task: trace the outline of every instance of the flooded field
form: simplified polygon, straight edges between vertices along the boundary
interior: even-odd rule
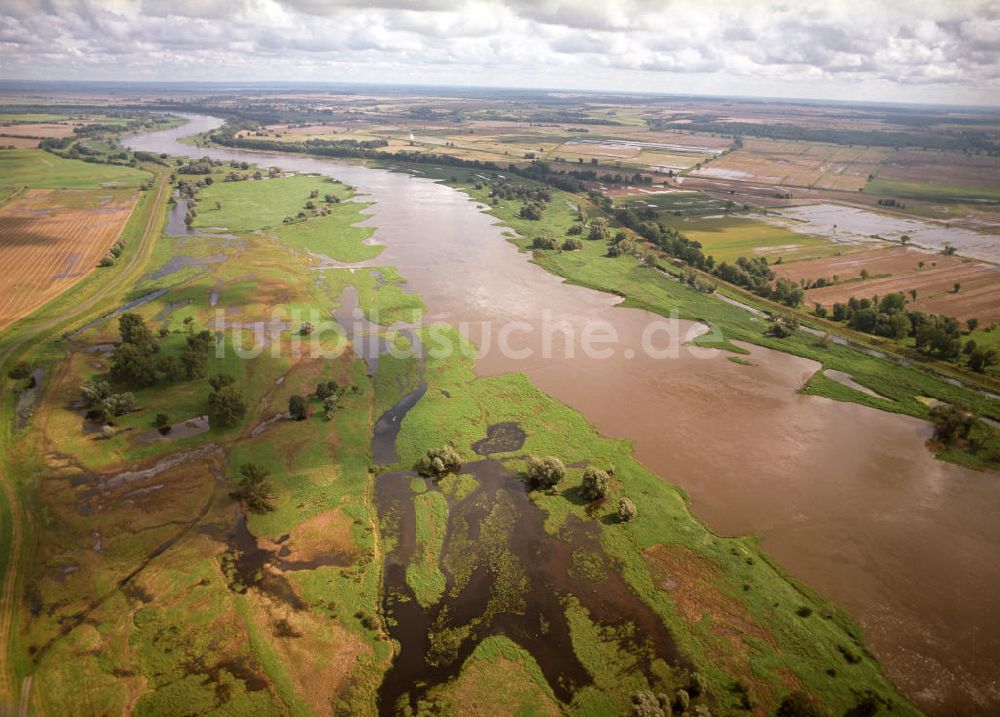
[[[494,349],[481,355],[476,370],[482,375],[524,372],[541,389],[583,413],[606,435],[634,439],[637,456],[659,475],[689,492],[695,514],[720,534],[760,534],[764,546],[785,569],[848,609],[865,626],[868,641],[889,674],[921,707],[942,714],[973,714],[1000,702],[995,676],[1000,668],[1000,567],[995,558],[1000,539],[1000,480],[937,461],[924,447],[929,425],[911,418],[795,393],[820,366],[814,362],[754,347],[751,366],[739,365],[712,351],[683,349],[670,358],[655,358],[639,350],[644,329],[661,318],[640,310],[615,308],[619,298],[568,284],[527,261],[503,236],[503,230],[464,195],[423,178],[299,156],[267,155],[211,148],[196,151],[216,158],[276,164],[287,170],[328,174],[356,186],[369,202],[374,241],[387,246],[378,261],[397,270],[426,304],[428,317],[454,325],[468,323],[473,339],[485,346],[482,326],[522,321],[527,328],[516,334],[516,348],[533,349],[532,358],[512,358]],[[610,358],[556,352],[557,358],[543,358],[542,308],[551,323],[564,329],[547,339],[559,346],[597,320],[613,325],[619,337]],[[153,152],[190,153],[175,138],[219,125],[217,119],[197,118],[186,127],[131,140],[131,146]],[[395,701],[416,660],[407,646],[387,682],[383,699]],[[676,320],[672,336],[658,339],[675,347],[704,327]],[[500,499],[486,487],[500,468],[485,460],[480,489],[500,506]],[[384,474],[378,484],[381,491],[409,490],[409,480]],[[518,484],[505,483],[504,500],[519,507]],[[564,670],[573,679],[572,665],[547,668],[539,657],[543,670]],[[470,518],[485,515],[488,503],[469,512]],[[526,506],[517,520],[532,520]],[[478,596],[470,612],[483,608]]]
[[[780,218],[771,215],[769,219],[794,231],[825,237],[838,242],[858,242],[876,236],[889,240],[899,241],[903,235],[909,236],[911,244],[933,250],[942,250],[946,244],[953,245],[962,255],[994,262],[1000,262],[1000,246],[995,237],[965,229],[917,219],[897,217],[857,208],[828,204],[811,204],[783,209],[779,212]]]

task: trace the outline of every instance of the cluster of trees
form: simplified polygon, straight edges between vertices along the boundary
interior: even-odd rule
[[[423,476],[440,478],[448,474],[457,472],[461,467],[461,457],[453,447],[448,444],[440,448],[431,449],[422,457],[418,461],[415,466],[416,471]]]
[[[125,245],[123,240],[119,239],[114,243],[105,256],[100,260],[99,265],[101,267],[108,267],[114,265],[124,250]]]
[[[208,329],[196,333],[193,322],[190,318],[184,321],[188,332],[185,348],[178,357],[170,355],[154,358],[159,351],[159,344],[142,317],[135,313],[127,312],[119,317],[119,330],[122,341],[112,352],[110,374],[113,379],[128,386],[140,388],[154,384],[161,375],[167,382],[173,382],[185,376],[189,379],[205,377],[209,354],[215,342],[214,337]]]
[[[711,713],[708,707],[704,703],[692,704],[692,699],[708,699],[708,683],[700,673],[692,672],[685,687],[677,688],[672,697],[665,693],[656,693],[646,690],[636,691],[632,696],[632,714],[636,717],[670,717],[674,715],[698,717],[711,717]]]
[[[86,381],[81,387],[80,391],[82,403],[87,410],[87,419],[93,421],[106,421],[114,417],[119,417],[136,410],[134,395],[130,392],[113,393],[110,384],[105,380]]]
[[[959,361],[964,353],[967,358],[969,368],[980,373],[997,363],[998,357],[996,350],[978,346],[974,340],[968,340],[963,348],[961,340],[962,330],[958,321],[953,317],[906,310],[907,302],[906,294],[895,292],[880,298],[850,298],[846,303],[836,302],[830,311],[818,303],[813,310],[818,316],[845,323],[852,329],[896,340],[913,338],[915,348],[926,356],[944,360]],[[968,319],[966,326],[971,334],[979,326],[978,319]]]

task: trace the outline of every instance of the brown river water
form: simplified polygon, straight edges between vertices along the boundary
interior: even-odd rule
[[[942,715],[969,715],[1000,712],[1000,476],[971,471],[935,460],[924,446],[930,426],[913,418],[795,393],[819,364],[766,349],[749,346],[754,367],[729,362],[724,354],[684,348],[674,358],[655,358],[640,350],[644,328],[663,318],[635,309],[615,308],[618,297],[567,284],[534,264],[503,237],[503,229],[466,195],[426,179],[324,159],[182,145],[176,138],[218,126],[218,119],[193,116],[185,127],[132,138],[127,143],[135,149],[247,161],[336,177],[368,196],[374,241],[387,247],[374,264],[394,266],[426,303],[429,320],[493,326],[493,348],[476,362],[480,375],[524,372],[541,389],[584,414],[606,435],[634,440],[636,456],[652,470],[689,493],[693,512],[719,534],[759,534],[764,548],[790,573],[843,606],[864,626],[868,643],[888,674],[923,710]],[[577,345],[574,357],[541,358],[543,310],[580,336],[586,326],[605,321],[619,334],[610,358],[587,357]],[[533,358],[513,358],[496,349],[496,332],[507,322],[524,322],[534,330],[514,333],[511,345],[535,349]],[[681,339],[703,329],[697,323],[674,321]]]

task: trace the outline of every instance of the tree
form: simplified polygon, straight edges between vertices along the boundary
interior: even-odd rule
[[[167,381],[172,382],[180,379],[184,371],[184,366],[178,358],[172,355],[168,355],[160,358],[157,363],[157,370],[164,374]]]
[[[629,522],[633,520],[637,517],[637,509],[634,503],[627,497],[622,497],[619,501],[617,510],[619,519],[622,522]]]
[[[337,394],[327,396],[323,399],[324,415],[326,420],[329,421],[333,419],[339,402],[339,398]]]
[[[668,699],[666,695],[656,695],[649,691],[636,691],[632,696],[632,713],[634,717],[669,717],[672,713],[671,707]]]
[[[102,404],[104,399],[111,395],[110,385],[106,381],[100,380],[95,381],[87,381],[81,387],[81,397],[86,407],[94,407]]]
[[[588,233],[588,238],[592,240],[602,240],[607,241],[610,237],[610,229],[607,220],[602,217],[597,217],[591,222]]]
[[[227,427],[235,425],[245,416],[247,408],[238,386],[234,384],[228,384],[209,395],[209,402],[214,418],[219,425]]]
[[[318,399],[324,400],[339,393],[339,387],[336,381],[331,380],[324,382],[318,382],[315,393]]]
[[[130,385],[139,386],[146,386],[156,382],[156,376],[154,363],[150,355],[135,344],[130,342],[125,342],[116,347],[112,355],[110,373],[118,380]]]
[[[305,420],[308,416],[308,404],[305,398],[300,395],[296,394],[289,397],[289,413],[292,420],[300,421]]]
[[[452,446],[447,445],[437,449],[431,449],[416,463],[416,470],[420,475],[440,477],[457,471],[461,466],[461,458]]]
[[[988,349],[984,347],[980,347],[975,349],[970,353],[969,362],[969,367],[974,371],[980,373],[984,373],[988,367],[997,364],[997,352],[992,349]]]
[[[587,467],[584,471],[581,488],[581,494],[585,499],[593,501],[603,498],[607,495],[610,487],[610,477],[607,471],[593,467]]]
[[[113,426],[109,425],[103,425],[100,431],[100,437],[104,440],[108,440],[112,438],[117,434]]]
[[[959,293],[961,288],[961,283],[957,282],[956,281],[953,285],[953,293]]]
[[[979,324],[979,319],[975,318],[971,318],[966,321],[968,332],[971,333],[975,331]]]
[[[111,395],[104,399],[103,403],[103,407],[106,413],[115,416],[121,416],[135,410],[135,401],[134,396],[130,391]]]
[[[130,312],[126,312],[119,317],[119,331],[123,343],[132,344],[145,353],[151,353],[155,348],[155,342],[151,332],[140,315]]]
[[[29,363],[22,360],[15,363],[13,367],[9,370],[8,375],[9,378],[15,380],[20,380],[28,378],[31,374],[31,367]]]
[[[548,235],[544,235],[533,238],[532,247],[536,249],[553,250],[560,248],[557,241],[554,237]]]
[[[160,412],[156,416],[154,422],[154,426],[157,428],[164,428],[170,424],[170,420],[168,414]]]
[[[562,249],[565,251],[574,251],[579,250],[583,248],[583,243],[579,239],[572,237],[565,239],[562,245]]]
[[[942,404],[932,408],[930,412],[935,431],[935,439],[945,445],[953,445],[960,441],[968,438],[977,421],[976,416],[961,407],[949,404]]]
[[[533,487],[543,489],[552,489],[565,478],[566,469],[561,460],[552,456],[541,458],[531,455],[528,459],[527,474],[529,482]]]
[[[303,336],[308,336],[312,334],[315,329],[314,325],[310,322],[303,322],[300,326],[299,334]]]
[[[236,384],[236,380],[232,375],[224,373],[218,373],[208,379],[209,383],[215,392],[217,392],[226,386]]]
[[[242,502],[249,512],[261,514],[273,511],[272,498],[272,487],[267,479],[270,474],[268,470],[256,464],[246,463],[239,468],[240,478],[236,489],[230,493],[231,498]]]

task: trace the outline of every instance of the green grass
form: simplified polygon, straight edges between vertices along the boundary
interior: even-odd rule
[[[275,230],[272,233],[288,246],[322,254],[340,262],[361,262],[376,258],[380,254],[384,247],[380,245],[372,245],[363,243],[372,235],[373,228],[354,226],[366,218],[361,212],[367,204],[352,202],[345,202],[333,206],[331,215],[292,223]]]
[[[691,218],[687,219],[667,218],[667,224],[677,229],[690,239],[702,243],[704,254],[712,256],[719,262],[723,261],[732,263],[741,256],[751,257],[765,256],[771,264],[780,259],[786,262],[831,255],[844,249],[821,238],[791,231],[757,219],[727,216],[715,218]]]
[[[924,182],[913,182],[876,178],[865,185],[864,190],[866,194],[885,195],[896,198],[929,200],[934,201],[956,201],[989,200],[993,202],[1000,202],[1000,190],[994,187],[976,186],[965,186],[936,183],[932,181]]]
[[[136,187],[152,178],[148,172],[135,168],[86,162],[61,158],[44,150],[34,149],[0,151],[0,185],[25,186],[31,188],[63,188],[76,189],[109,187]]]
[[[432,490],[415,495],[413,499],[416,519],[416,547],[412,561],[407,567],[406,579],[420,605],[427,608],[439,600],[445,590],[445,577],[439,566],[440,555],[444,544],[445,532],[448,520],[448,505],[443,493]]]
[[[318,207],[324,205],[324,195],[329,193],[347,197],[348,189],[342,184],[336,183],[327,178],[309,175],[294,175],[289,177],[251,181],[233,182],[216,181],[211,185],[200,190],[198,194],[197,216],[192,226],[200,228],[224,228],[230,231],[241,231],[280,226],[286,217],[296,217],[300,211],[308,212],[304,206],[310,200]],[[319,192],[319,197],[310,199],[310,194],[314,190]],[[216,209],[216,202],[221,202],[221,209]]]
[[[685,215],[700,215],[721,213],[740,206],[734,204],[730,205],[726,200],[717,199],[698,191],[684,191],[622,197],[616,200],[615,204],[633,204],[639,207],[646,205],[652,205],[660,209],[670,212],[678,212]]]

